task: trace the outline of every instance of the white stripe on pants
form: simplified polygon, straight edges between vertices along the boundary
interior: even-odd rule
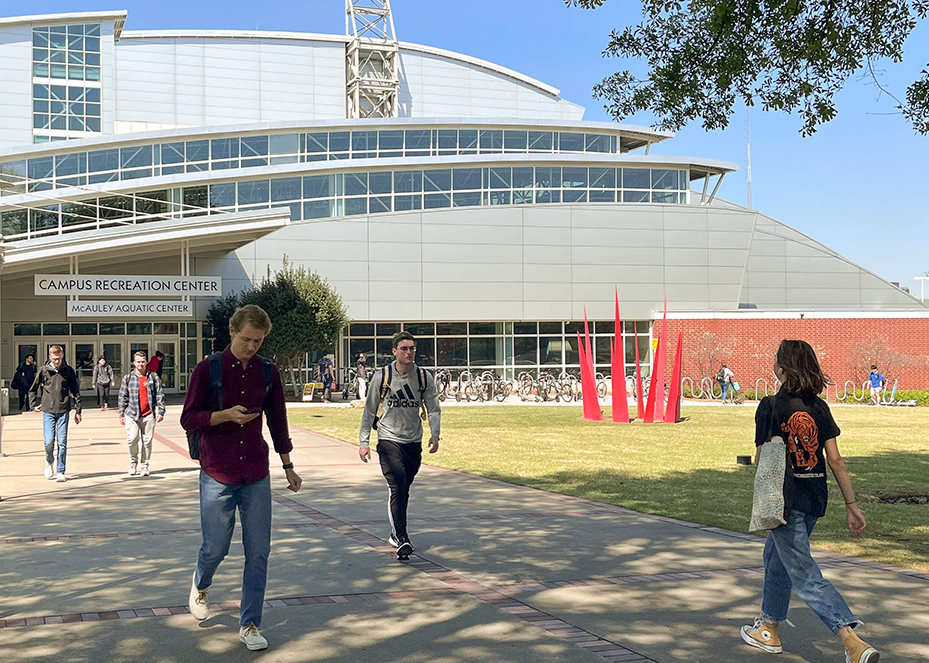
[[[138,421],[126,416],[126,430],[130,459],[132,464],[139,465],[143,468],[148,468],[152,452],[155,423],[155,418],[153,413]]]

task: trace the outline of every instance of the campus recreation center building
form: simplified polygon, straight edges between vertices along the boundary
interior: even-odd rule
[[[349,3],[349,35],[219,31],[127,31],[125,11],[0,18],[0,257],[0,368],[5,378],[29,352],[44,358],[48,344],[61,343],[89,389],[94,356],[106,354],[118,372],[128,370],[133,350],[165,353],[165,385],[170,392],[183,392],[195,363],[213,348],[205,314],[214,298],[246,288],[289,260],[324,275],[343,299],[353,320],[335,346],[339,366],[362,350],[381,365],[390,357],[390,335],[404,327],[417,335],[420,363],[428,367],[491,368],[501,373],[569,370],[578,364],[576,334],[589,314],[596,362],[608,372],[615,291],[620,292],[626,371],[634,369],[636,329],[645,365],[666,299],[670,331],[692,344],[706,332],[733,339],[730,363],[740,375],[767,370],[771,339],[797,335],[831,348],[827,365],[867,334],[886,334],[889,344],[927,355],[926,309],[919,300],[784,223],[714,196],[720,181],[737,166],[712,158],[657,155],[655,147],[673,135],[643,127],[583,121],[584,108],[561,98],[555,87],[490,62],[432,47],[397,42],[386,2],[364,22]],[[926,382],[926,370],[911,370],[912,380]]]

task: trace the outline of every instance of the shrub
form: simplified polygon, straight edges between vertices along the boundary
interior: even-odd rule
[[[905,391],[898,391],[895,398],[900,401],[916,400],[918,405],[924,407],[929,406],[929,390],[907,390]]]

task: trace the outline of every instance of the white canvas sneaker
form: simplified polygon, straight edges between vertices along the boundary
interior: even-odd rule
[[[196,571],[194,571],[189,598],[189,609],[192,616],[199,621],[205,620],[209,615],[210,610],[208,599],[208,589],[200,590],[197,588],[195,583]]]
[[[46,464],[44,472],[44,476],[48,479],[53,479],[55,474],[52,464]]]
[[[257,627],[252,623],[245,627],[240,627],[239,637],[242,642],[246,644],[247,648],[252,651],[262,650],[268,648],[268,642],[260,633]]]

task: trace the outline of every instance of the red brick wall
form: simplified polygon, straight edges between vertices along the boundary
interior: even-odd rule
[[[895,378],[899,378],[899,389],[929,389],[929,318],[796,318],[787,319],[674,319],[667,322],[669,345],[667,363],[669,379],[679,332],[683,333],[683,375],[697,379],[699,374],[695,352],[702,346],[717,344],[720,348],[720,357],[715,363],[713,374],[725,360],[744,388],[753,388],[758,377],[773,382],[771,367],[778,344],[783,339],[802,339],[810,343],[816,351],[825,372],[841,386],[848,380],[854,380],[859,384],[867,377],[871,363],[876,363],[892,385]],[[661,328],[661,319],[655,322],[655,336]],[[706,333],[716,334],[707,338]]]

